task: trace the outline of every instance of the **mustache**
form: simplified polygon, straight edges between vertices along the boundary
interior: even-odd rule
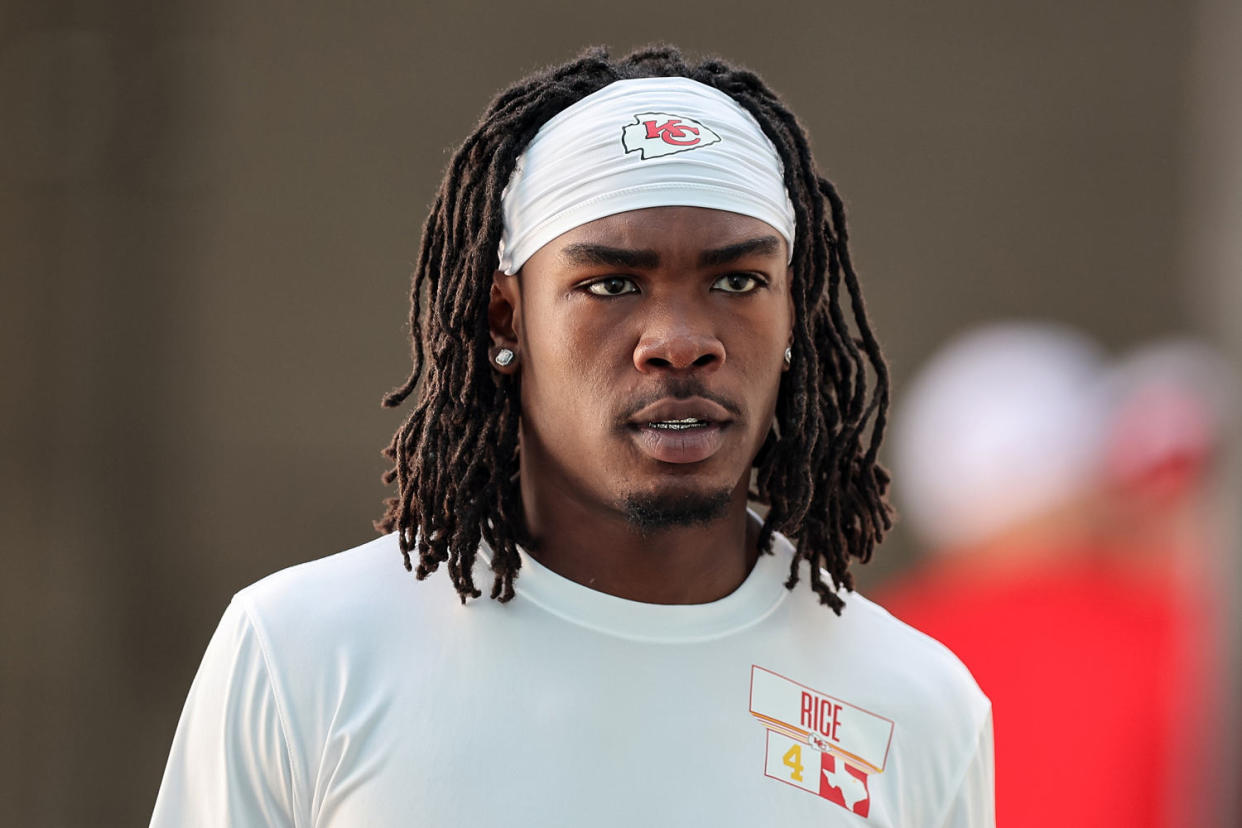
[[[739,420],[743,418],[742,408],[736,402],[729,398],[709,390],[701,379],[696,378],[668,379],[660,389],[654,390],[637,399],[632,405],[617,421],[619,426],[626,426],[634,415],[645,407],[658,401],[670,398],[679,400],[700,397],[711,401],[723,407]]]

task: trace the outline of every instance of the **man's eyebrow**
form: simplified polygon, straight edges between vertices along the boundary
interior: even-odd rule
[[[749,255],[770,255],[779,251],[781,241],[776,235],[758,237],[720,248],[704,251],[700,256],[700,266],[707,267],[720,266]]]
[[[653,269],[659,265],[659,255],[654,251],[611,247],[587,243],[577,243],[569,245],[561,250],[561,254],[569,263],[579,265],[599,265],[633,269]]]

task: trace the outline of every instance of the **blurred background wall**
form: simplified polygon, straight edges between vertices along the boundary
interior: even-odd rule
[[[897,392],[931,349],[965,326],[996,317],[1040,317],[1069,322],[1116,350],[1162,334],[1191,331],[1239,354],[1238,149],[1236,10],[1230,2],[1078,3],[765,3],[711,2],[374,4],[7,1],[0,4],[0,356],[0,522],[3,671],[0,700],[0,823],[33,826],[141,824],[148,818],[181,705],[206,642],[231,593],[266,573],[368,540],[383,497],[380,450],[403,415],[379,409],[379,396],[406,376],[407,281],[426,211],[448,156],[498,89],[528,71],[598,43],[622,51],[656,39],[722,55],[760,71],[809,128],[820,165],[847,198],[855,256],[875,326],[890,358]],[[861,576],[864,587],[896,575],[915,555],[899,528]]]

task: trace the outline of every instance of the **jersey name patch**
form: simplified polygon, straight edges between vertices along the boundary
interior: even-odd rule
[[[893,721],[752,664],[750,703],[750,712],[766,729],[765,775],[819,796],[864,817],[869,816],[871,801],[870,776],[883,773],[894,728]]]
[[[634,122],[623,127],[622,142],[626,153],[639,152],[642,160],[695,149],[720,142],[720,136],[702,123],[688,117],[661,112],[636,113]]]

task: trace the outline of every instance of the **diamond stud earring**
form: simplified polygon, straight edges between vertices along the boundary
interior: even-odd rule
[[[501,348],[498,352],[495,358],[495,362],[502,367],[509,365],[513,360],[515,355],[513,351],[507,348]]]

